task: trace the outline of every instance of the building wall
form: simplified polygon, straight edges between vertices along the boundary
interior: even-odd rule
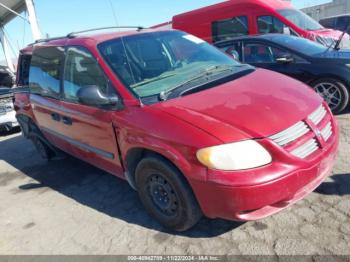
[[[341,14],[350,13],[350,1],[348,0],[333,0],[332,2],[320,5],[318,5],[302,9],[303,13],[304,12],[313,18],[318,21],[319,20],[326,17],[339,15]]]

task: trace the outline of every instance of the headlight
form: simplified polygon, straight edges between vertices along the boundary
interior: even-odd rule
[[[248,140],[244,141],[201,149],[197,151],[197,158],[201,163],[209,168],[214,169],[226,171],[242,170],[254,168],[266,165],[272,162],[272,158],[268,151],[262,146],[254,140]]]

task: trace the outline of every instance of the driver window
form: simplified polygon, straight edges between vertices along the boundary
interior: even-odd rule
[[[250,43],[244,45],[244,62],[249,64],[250,63],[276,63],[276,59],[279,58],[284,57],[288,57],[292,56],[289,52],[278,48],[262,44],[256,43]]]
[[[263,34],[272,33],[277,33],[281,34],[294,35],[293,31],[286,25],[283,23],[278,19],[272,16],[261,16],[257,18],[258,28],[258,32]]]
[[[71,47],[67,49],[64,73],[64,80],[63,89],[64,99],[73,102],[78,102],[77,93],[80,89],[89,86],[98,86],[102,93],[107,94],[109,82],[102,70],[99,66],[96,60],[91,53],[84,48],[80,47]]]

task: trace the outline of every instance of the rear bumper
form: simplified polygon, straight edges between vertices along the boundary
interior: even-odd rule
[[[339,141],[338,133],[328,147],[315,159],[306,165],[292,165],[289,163],[274,163],[258,170],[236,174],[225,173],[233,182],[231,183],[222,179],[222,173],[217,171],[208,171],[208,181],[198,181],[192,180],[190,182],[204,214],[208,217],[213,218],[222,218],[230,220],[244,221],[257,220],[274,214],[286,208],[305,197],[318,187],[331,172],[334,165]],[[267,182],[257,183],[258,179],[252,180],[250,185],[247,181],[243,184],[236,184],[237,178],[234,182],[235,177],[240,176],[247,177],[251,176],[256,178],[257,174],[262,177],[269,177],[274,178]]]

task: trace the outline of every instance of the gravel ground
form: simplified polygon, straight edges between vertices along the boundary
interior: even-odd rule
[[[350,255],[350,113],[338,117],[341,127],[341,147],[333,175],[312,194],[292,207],[276,215],[257,222],[239,223],[220,220],[202,219],[198,225],[187,233],[175,234],[166,231],[150,218],[144,210],[134,191],[123,181],[73,158],[48,163],[40,159],[31,143],[17,134],[0,134],[0,254],[169,254],[201,254],[224,255],[230,254],[319,255],[329,254]]]

